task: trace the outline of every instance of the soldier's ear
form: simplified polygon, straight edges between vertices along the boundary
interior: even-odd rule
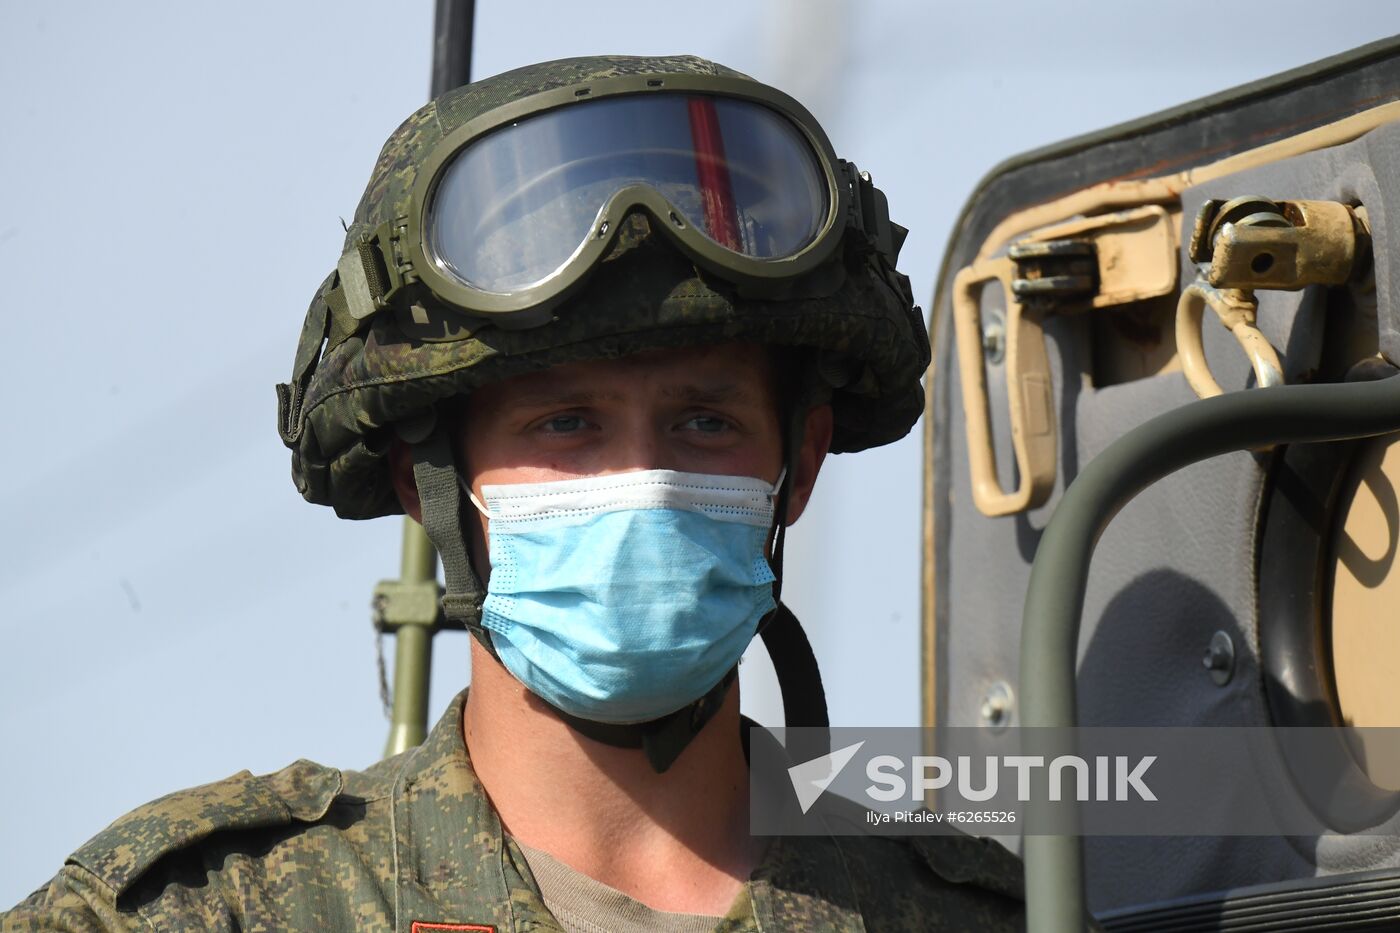
[[[421,506],[414,476],[412,452],[407,444],[396,436],[392,441],[389,453],[389,463],[391,482],[404,512],[416,521],[421,522]]]
[[[807,412],[802,444],[789,466],[791,473],[791,487],[785,523],[790,526],[795,523],[805,510],[821,467],[830,448],[834,427],[833,411],[829,403],[813,407]]]

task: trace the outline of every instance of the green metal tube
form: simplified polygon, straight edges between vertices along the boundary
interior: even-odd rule
[[[1058,504],[1035,555],[1023,617],[1020,683],[1025,727],[1070,727],[1076,723],[1075,677],[1080,623],[1092,552],[1107,523],[1141,490],[1182,467],[1223,454],[1277,444],[1344,440],[1400,432],[1400,377],[1371,382],[1275,387],[1233,393],[1188,404],[1135,428],[1094,459],[1072,484]],[[1025,836],[1028,933],[1061,933],[1086,929],[1082,841],[1078,835]]]
[[[422,743],[426,735],[428,698],[434,618],[397,626],[395,630],[395,662],[392,689],[391,727],[385,750],[386,758]],[[424,583],[434,581],[436,573],[436,552],[422,526],[411,518],[404,517],[401,569],[401,580],[405,583]]]
[[[426,735],[432,640],[436,620],[435,616],[421,624],[402,624],[395,629],[395,665],[390,733],[385,748],[385,758],[421,744]],[[430,94],[433,98],[470,81],[475,0],[437,0],[435,7],[434,38]],[[434,582],[436,573],[436,551],[422,526],[407,515],[404,520],[401,578],[402,583]]]

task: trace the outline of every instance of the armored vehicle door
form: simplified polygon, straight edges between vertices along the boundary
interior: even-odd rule
[[[924,713],[926,724],[995,727],[1023,721],[1017,690],[1023,601],[1038,541],[1070,482],[1109,444],[1148,419],[1213,393],[1266,392],[1275,384],[1342,382],[1389,376],[1400,363],[1400,41],[1389,41],[1008,161],[989,174],[965,206],[943,263],[933,304],[934,366],[927,384],[924,583]],[[1077,675],[1079,726],[1400,726],[1400,434],[1368,441],[1284,446],[1217,457],[1167,476],[1141,494],[1111,522],[1095,553],[1081,622]],[[1400,835],[1332,834],[1312,838],[1243,836],[1085,839],[1088,906],[1109,930],[1396,928],[1400,926]],[[1336,763],[1352,777],[1369,826],[1400,823],[1400,776],[1357,756]],[[1266,766],[1284,774],[1291,766],[1281,750]]]

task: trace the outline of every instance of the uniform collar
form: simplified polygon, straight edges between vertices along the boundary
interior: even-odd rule
[[[544,905],[519,848],[507,842],[500,820],[472,768],[462,732],[463,711],[467,695],[465,690],[456,697],[422,744],[408,755],[392,792],[396,928],[399,933],[439,933],[443,931],[513,931],[524,926],[544,933],[559,929]],[[831,837],[784,837],[775,839],[728,914],[725,929],[735,931],[777,931],[796,927],[841,930],[864,930],[852,882],[837,840]]]
[[[505,875],[502,826],[471,766],[461,729],[463,710],[467,694],[465,690],[456,697],[422,744],[409,755],[394,785],[391,814],[394,856],[396,930],[400,933],[434,933],[441,930],[472,930],[472,926],[499,931],[513,931],[510,891]]]

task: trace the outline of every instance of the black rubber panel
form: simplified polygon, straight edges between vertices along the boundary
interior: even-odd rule
[[[1108,933],[1193,933],[1197,931],[1230,931],[1234,933],[1259,933],[1275,931],[1395,931],[1400,903],[1400,869],[1352,874],[1343,879],[1323,878],[1245,888],[1225,897],[1207,896],[1186,898],[1168,903],[1109,912],[1095,918]]]

